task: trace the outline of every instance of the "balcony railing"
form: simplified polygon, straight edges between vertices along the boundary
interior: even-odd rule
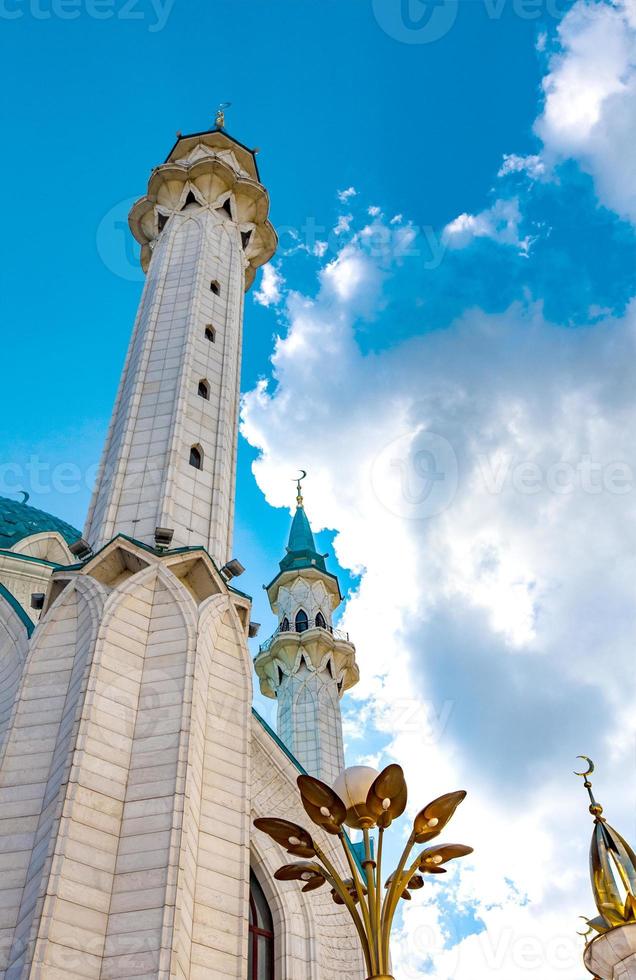
[[[268,640],[259,647],[259,654],[269,650],[274,641],[281,635],[290,635],[303,633],[309,630],[315,629],[319,629],[330,634],[337,640],[350,642],[349,633],[335,628],[331,626],[309,619],[306,625],[285,624],[285,628],[281,625]]]

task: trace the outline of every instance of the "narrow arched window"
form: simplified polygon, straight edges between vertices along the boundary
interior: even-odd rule
[[[191,446],[189,459],[190,465],[199,470],[201,470],[203,466],[203,452],[200,446]]]
[[[216,280],[212,280],[210,284],[210,289],[216,296],[220,295],[220,283]]]
[[[307,630],[309,626],[307,613],[301,608],[297,613],[295,619],[295,626],[296,632],[301,633]]]
[[[204,399],[209,400],[210,396],[210,389],[209,385],[207,381],[202,379],[198,384],[198,395]]]
[[[283,632],[289,632],[290,630],[290,625],[288,617],[284,617],[281,623],[280,627],[280,631]]]
[[[212,325],[208,324],[205,328],[205,337],[209,342],[214,343],[216,340],[216,330]]]
[[[250,879],[249,926],[248,971],[248,980],[274,980],[274,931],[272,915],[263,891],[255,875],[251,871]]]
[[[326,622],[325,618],[320,610],[316,616],[315,625],[320,628],[326,629]]]

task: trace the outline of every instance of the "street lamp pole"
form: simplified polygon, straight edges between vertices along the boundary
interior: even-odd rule
[[[291,854],[305,860],[283,866],[274,875],[279,880],[298,880],[303,882],[303,892],[309,892],[329,883],[334,902],[346,907],[355,925],[363,951],[369,980],[390,980],[390,936],[396,910],[401,899],[410,899],[412,891],[424,886],[424,874],[444,874],[447,861],[471,854],[473,848],[458,844],[429,846],[412,856],[417,845],[427,844],[439,836],[466,795],[465,791],[448,793],[431,802],[418,813],[397,867],[383,886],[382,867],[384,834],[393,821],[404,812],[407,802],[407,788],[402,767],[392,764],[379,773],[370,767],[351,767],[342,773],[332,788],[314,777],[303,775],[298,778],[298,785],[304,809],[315,825],[340,839],[351,877],[343,878],[318,844],[304,828],[287,820],[276,818],[260,818],[253,821],[256,827],[267,834]],[[345,826],[363,831],[364,853],[361,871]],[[372,831],[377,831],[377,847],[373,846]]]

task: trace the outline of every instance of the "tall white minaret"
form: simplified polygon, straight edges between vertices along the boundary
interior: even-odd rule
[[[277,631],[260,649],[254,663],[262,694],[278,700],[278,733],[281,739],[309,773],[332,785],[345,767],[340,699],[345,691],[357,683],[359,676],[354,647],[347,634],[334,628],[332,614],[342,601],[338,579],[326,569],[325,556],[317,553],[299,482],[296,511],[292,524],[286,555],[280,563],[280,572],[267,588],[270,603],[279,620]]]
[[[156,527],[173,528],[172,547],[203,545],[221,566],[229,558],[232,544],[244,294],[253,281],[256,268],[273,256],[277,236],[268,220],[269,196],[260,182],[254,153],[220,129],[178,138],[165,163],[152,170],[147,194],[133,206],[128,223],[141,248],[141,261],[148,275],[127,357],[84,535],[95,550],[120,533],[152,545]]]

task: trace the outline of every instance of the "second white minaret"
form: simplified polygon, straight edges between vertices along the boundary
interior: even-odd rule
[[[360,680],[354,647],[347,634],[333,627],[332,614],[342,601],[338,579],[326,569],[325,556],[317,552],[299,484],[296,513],[292,524],[286,556],[280,563],[280,572],[267,588],[270,603],[279,620],[278,630],[260,649],[254,663],[262,693],[278,701],[277,734],[308,773],[332,786],[345,767],[340,701],[345,691]]]
[[[174,530],[172,548],[204,544],[219,565],[229,558],[232,544],[244,293],[253,280],[256,267],[271,258],[277,241],[268,219],[268,194],[259,181],[254,154],[221,130],[180,137],[165,163],[152,171],[147,194],[132,208],[129,225],[142,247],[142,264],[148,272],[84,535],[95,550],[120,533],[152,545],[157,526]]]

